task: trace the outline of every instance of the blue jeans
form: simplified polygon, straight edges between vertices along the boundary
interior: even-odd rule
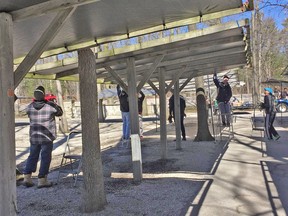
[[[125,139],[129,139],[130,137],[130,113],[128,112],[122,112],[123,128],[123,134],[122,138]]]
[[[140,137],[143,137],[143,118],[142,114],[138,114],[139,118],[139,129]]]
[[[180,121],[182,136],[182,138],[186,138],[186,133],[184,123],[184,115],[181,115],[180,117]]]
[[[266,137],[267,137],[272,140],[273,136],[275,137],[280,135],[278,133],[275,129],[273,125],[276,115],[276,112],[272,112],[270,113],[266,113],[265,120],[265,129]]]
[[[42,144],[32,144],[31,142],[30,149],[30,153],[25,166],[24,174],[31,174],[31,173],[36,171],[37,167],[37,163],[39,159],[40,151],[41,153],[41,159],[40,168],[38,176],[38,178],[42,178],[48,175],[51,161],[52,158],[53,142],[51,142],[53,141]]]
[[[223,124],[227,124],[230,123],[231,117],[231,112],[230,103],[218,102],[218,107],[220,111],[222,122]]]

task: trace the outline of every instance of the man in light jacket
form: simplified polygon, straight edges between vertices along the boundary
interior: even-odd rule
[[[47,176],[49,172],[50,165],[52,157],[53,142],[56,138],[56,125],[55,116],[62,116],[63,113],[62,108],[55,103],[51,101],[47,101],[44,99],[45,95],[45,90],[43,86],[38,86],[34,92],[35,99],[32,103],[28,105],[27,109],[27,113],[30,120],[30,129],[29,133],[30,137],[30,153],[28,158],[26,164],[24,171],[24,180],[23,184],[27,187],[32,187],[34,184],[31,178],[32,173],[36,171],[38,159],[41,153],[41,159],[40,168],[38,176],[38,188],[47,187],[52,186],[52,182],[47,181]]]

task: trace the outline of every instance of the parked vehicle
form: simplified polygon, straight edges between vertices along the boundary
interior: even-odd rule
[[[231,97],[230,102],[232,109],[237,109],[241,110],[246,109],[252,109],[253,107],[253,103],[249,101],[242,101],[237,98],[238,97],[232,96],[232,99]]]
[[[283,113],[288,111],[288,100],[286,99],[277,99],[275,100],[276,104],[276,110],[279,112]]]

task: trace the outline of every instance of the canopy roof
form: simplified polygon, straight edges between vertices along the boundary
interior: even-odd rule
[[[206,19],[221,17],[231,14],[239,13],[243,7],[242,0],[204,0],[198,1],[176,0],[166,1],[168,0],[126,0],[122,1],[116,0],[36,0],[1,0],[0,7],[0,12],[10,12],[14,21],[14,30],[13,34],[14,42],[14,57],[16,58],[24,56],[28,53],[44,31],[49,25],[51,21],[61,9],[66,9],[72,5],[78,6],[59,31],[46,50],[54,50],[53,54],[78,49],[74,46],[87,41],[90,45],[137,36],[163,29],[176,27],[198,22]]]
[[[98,79],[106,83],[119,83],[119,79],[125,82],[127,81],[127,66],[126,64],[127,58],[132,57],[135,59],[135,68],[137,82],[141,82],[147,76],[149,76],[150,81],[154,83],[158,81],[158,68],[165,68],[165,80],[190,79],[194,77],[212,74],[215,68],[219,72],[244,66],[249,63],[249,31],[247,19],[241,21],[221,24],[181,34],[142,43],[138,43],[120,48],[103,51],[96,50],[98,57],[96,63]],[[66,80],[78,80],[78,58],[76,57],[50,63],[37,65],[33,67],[29,74],[25,77],[32,78],[63,79]]]
[[[281,80],[270,78],[272,79],[267,79],[267,80],[260,83],[265,84],[277,86],[283,86],[287,87],[288,85],[288,81],[286,80]]]
[[[132,57],[135,64],[136,82],[142,86],[146,83],[155,83],[158,79],[158,73],[153,73],[160,68],[166,71],[165,80],[172,80],[170,87],[179,79],[191,79],[197,76],[209,74],[214,70],[221,71],[240,67],[249,63],[249,53],[246,53],[249,49],[249,30],[246,38],[242,27],[248,27],[248,22],[244,21],[218,25],[205,29],[197,30],[180,35],[175,35],[151,42],[134,44],[130,47],[124,47],[118,50],[114,49],[102,52],[99,48],[101,44],[177,27],[198,23],[202,21],[239,13],[253,8],[253,1],[243,4],[241,0],[204,0],[198,1],[176,0],[169,1],[165,0],[135,0],[131,1],[105,0],[23,0],[19,3],[14,0],[1,0],[0,10],[11,14],[13,21],[13,35],[14,63],[20,65],[15,67],[14,83],[16,87],[24,77],[37,78],[77,80],[78,68],[78,59],[64,59],[60,66],[58,61],[48,65],[37,65],[30,69],[39,57],[51,56],[76,50],[86,47],[96,47],[94,51],[97,55],[97,66],[98,78],[104,82],[119,83],[123,86],[127,80],[127,60]],[[25,75],[30,70],[31,74]]]

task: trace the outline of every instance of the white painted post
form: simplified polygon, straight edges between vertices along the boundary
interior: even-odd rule
[[[15,216],[17,211],[16,194],[16,168],[15,145],[15,125],[14,102],[14,82],[13,59],[13,38],[12,34],[13,28],[13,24],[11,15],[4,13],[0,13],[0,84],[0,96],[1,100],[0,113],[0,180],[0,215]]]
[[[141,148],[141,144],[140,139],[138,134],[132,134],[131,137],[131,143],[132,155],[133,173],[133,177],[134,181],[138,181],[138,182],[142,180],[143,175],[142,174],[142,161]]]
[[[133,177],[134,181],[141,181],[142,179],[142,169],[141,148],[141,144],[139,136],[139,126],[138,105],[138,101],[136,85],[135,63],[135,62],[134,58],[128,58],[127,61],[127,72],[128,88],[129,110],[130,114],[131,142],[132,153],[133,165]]]

